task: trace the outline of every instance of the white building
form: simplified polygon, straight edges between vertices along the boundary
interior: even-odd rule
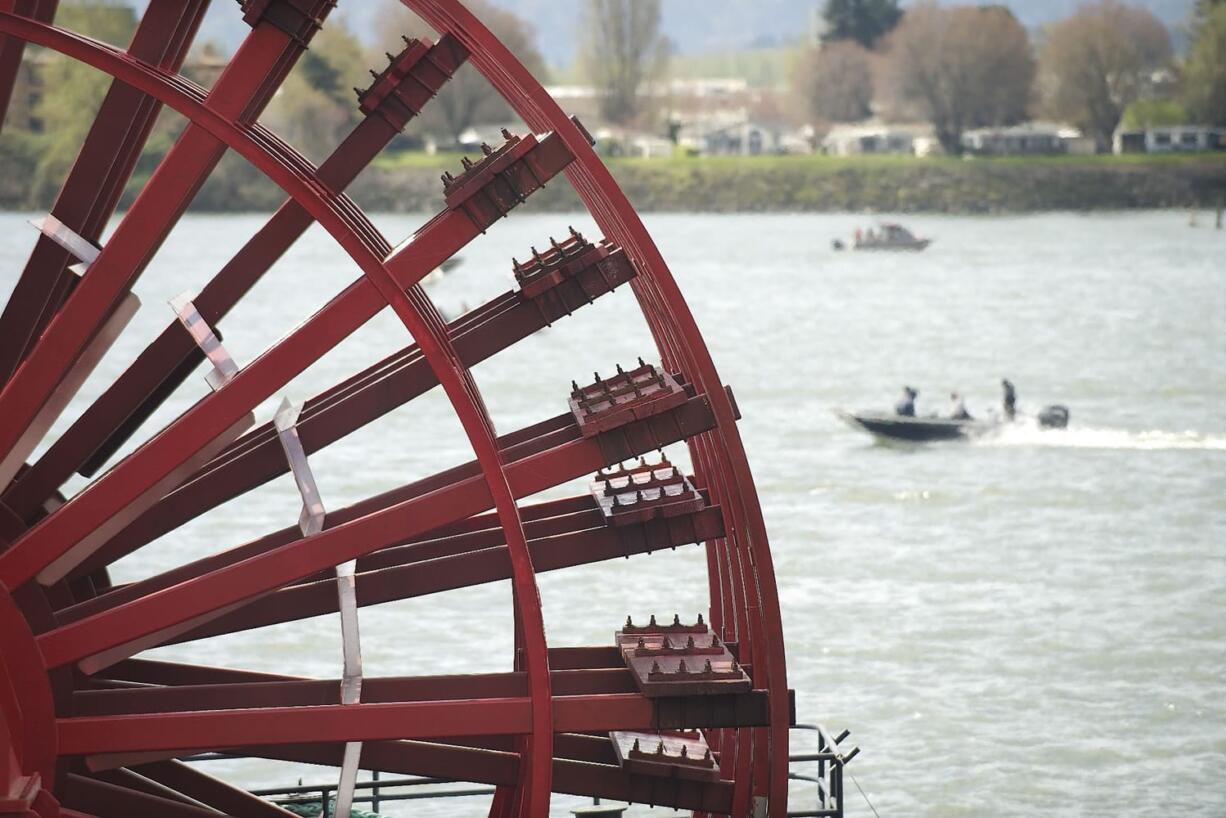
[[[962,134],[961,143],[965,152],[975,155],[992,156],[1023,155],[1055,155],[1066,153],[1065,138],[1069,130],[1057,124],[1030,122],[1007,127],[994,127],[969,130]]]
[[[678,129],[678,144],[690,153],[700,155],[757,155],[783,153],[788,149],[790,132],[786,125],[752,120],[744,110],[706,116],[684,124]]]
[[[1226,129],[1208,126],[1190,125],[1154,127],[1134,130],[1117,130],[1113,138],[1113,152],[1117,154],[1128,153],[1163,153],[1226,150]]]
[[[894,154],[917,155],[917,144],[923,155],[932,155],[935,144],[931,127],[926,125],[892,125],[872,123],[868,124],[837,125],[828,132],[821,142],[821,148],[824,153],[834,156],[850,156],[866,154]]]

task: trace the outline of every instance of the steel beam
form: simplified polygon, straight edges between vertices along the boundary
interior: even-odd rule
[[[121,82],[113,82],[102,102],[92,126],[50,212],[90,242],[98,241],[121,196],[162,107],[156,100]],[[68,268],[73,256],[53,241],[40,236],[0,318],[0,385],[7,380],[77,281]],[[134,58],[177,72],[185,59],[209,0],[192,0],[177,4],[153,4],[142,16],[127,50]],[[20,39],[8,37],[0,51],[0,61],[19,50]],[[23,3],[40,6],[33,19],[51,19],[46,12],[55,9],[57,2]]]
[[[77,469],[91,477],[180,384],[202,359],[200,353],[173,322],[43,455],[6,501],[27,516]],[[199,293],[194,302],[210,326],[219,322],[313,222],[309,212],[290,198]],[[387,119],[373,111],[354,129],[318,169],[319,182],[341,192],[398,132]],[[397,60],[411,60],[417,71],[405,74],[396,90],[403,90],[416,104],[424,105],[431,89],[437,90],[467,57],[465,50],[446,36],[434,47],[414,42]],[[424,82],[417,75],[425,72]]]
[[[493,504],[484,480],[475,474],[422,496],[393,504],[329,528],[310,538],[295,537],[295,527],[226,557],[221,567],[173,586],[42,634],[38,640],[49,668],[107,652],[135,640],[143,639],[277,588],[348,559],[354,559],[415,534],[489,509]],[[581,438],[505,464],[511,489],[517,497],[526,497],[614,462],[649,451],[703,429],[710,409],[701,395],[679,408],[591,438]],[[125,657],[106,653],[107,664]]]
[[[126,292],[130,290],[225,151],[226,144],[196,122],[189,123],[107,241],[106,246],[27,355],[27,364],[16,371],[0,395],[0,411],[10,423],[0,429],[0,451],[8,451],[80,356]],[[208,95],[208,106],[215,114],[235,122],[254,122],[306,46],[306,39],[296,39],[272,25],[261,22],[243,42]],[[310,0],[313,12],[321,21],[333,4],[330,0]]]

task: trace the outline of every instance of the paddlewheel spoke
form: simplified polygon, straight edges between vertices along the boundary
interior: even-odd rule
[[[769,544],[737,427],[736,407],[662,258],[577,121],[566,116],[502,44],[457,0],[405,0],[440,36],[410,40],[358,95],[359,122],[317,168],[257,120],[327,18],[332,0],[242,0],[239,12],[252,28],[210,91],[178,75],[208,0],[149,4],[126,50],[53,26],[53,0],[17,0],[0,10],[0,110],[5,107],[27,43],[82,62],[114,78],[89,131],[0,318],[0,661],[0,816],[285,816],[287,811],[205,771],[196,754],[340,768],[339,797],[349,799],[356,768],[494,785],[491,816],[545,816],[552,792],[663,805],[703,814],[784,815],[787,803],[787,735],[793,716]],[[485,76],[527,126],[442,178],[444,206],[403,242],[384,237],[344,191],[466,63]],[[470,370],[550,326],[585,321],[585,307],[627,285],[657,346],[615,372],[572,384],[522,429],[498,432]],[[449,594],[493,583],[509,586],[514,650],[503,672],[451,675],[363,675],[358,610],[404,602],[445,605]],[[159,292],[176,312],[154,336],[131,343],[128,321],[140,306],[132,289],[226,151],[233,151],[284,191],[286,199],[223,266],[182,276],[198,293]],[[548,644],[536,576],[689,547],[705,550],[709,603],[697,618],[656,615],[628,597],[631,618],[599,627],[616,635],[606,644],[560,648]],[[448,403],[471,450],[471,460],[336,508],[319,494],[310,459],[391,413],[412,414],[436,387]],[[571,229],[508,260],[515,287],[445,322],[421,282],[545,186],[564,180],[576,190],[601,232],[590,239]],[[313,224],[321,225],[361,274],[283,337],[239,366],[223,338],[227,320]],[[150,658],[149,650],[171,645],[178,658],[222,637],[334,615],[342,622],[341,681]],[[185,535],[180,529],[289,473],[303,498],[300,520],[249,530],[247,542],[215,542],[209,553],[120,584],[112,580],[114,563]],[[390,307],[407,337],[366,366],[257,425],[254,413],[376,316]],[[104,230],[163,107],[184,117],[184,129],[104,243]],[[76,395],[99,361],[135,351],[95,399]],[[159,429],[153,418],[187,394],[203,363],[212,389]],[[543,501],[534,495],[586,479],[587,492]],[[684,443],[693,473],[667,458]],[[592,368],[577,347],[576,371]]]

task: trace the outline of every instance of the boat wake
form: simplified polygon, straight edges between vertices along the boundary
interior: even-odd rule
[[[1226,451],[1226,436],[1208,435],[1193,431],[1176,432],[1159,430],[1133,431],[1122,429],[1071,426],[1064,429],[1042,429],[1031,421],[1006,425],[973,441],[975,445],[1005,447],[1043,447],[1136,450],[1207,450]]]

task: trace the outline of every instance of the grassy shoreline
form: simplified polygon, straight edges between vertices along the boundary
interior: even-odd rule
[[[1226,153],[1188,156],[1011,157],[995,159],[912,158],[892,156],[843,158],[814,156],[678,158],[661,160],[613,159],[608,164],[635,207],[645,211],[753,212],[825,212],[854,211],[970,213],[1143,209],[1175,207],[1215,207],[1226,203]],[[439,201],[429,190],[419,190],[423,180],[436,187],[438,174],[458,163],[456,157],[416,155],[383,159],[365,175],[353,192],[367,206],[397,209],[411,201],[419,208]],[[574,210],[579,203],[566,185],[552,185],[534,196],[530,206],[544,210]]]
[[[830,157],[821,155],[608,160],[612,173],[636,207],[644,212],[898,212],[963,214],[1213,207],[1226,205],[1226,153],[1187,155],[1008,157],[988,159],[924,158],[897,156]],[[437,210],[442,206],[441,173],[459,169],[460,155],[411,153],[381,155],[354,183],[348,192],[368,211],[413,212]],[[236,157],[228,155],[194,201],[194,210],[216,212],[266,211],[278,206],[285,196]],[[0,207],[11,209],[45,209],[52,204],[29,191],[30,164],[0,152]],[[553,183],[534,195],[525,207],[540,212],[581,210],[581,204],[567,183]],[[142,163],[148,170],[134,178],[120,206],[129,205],[155,163]]]

